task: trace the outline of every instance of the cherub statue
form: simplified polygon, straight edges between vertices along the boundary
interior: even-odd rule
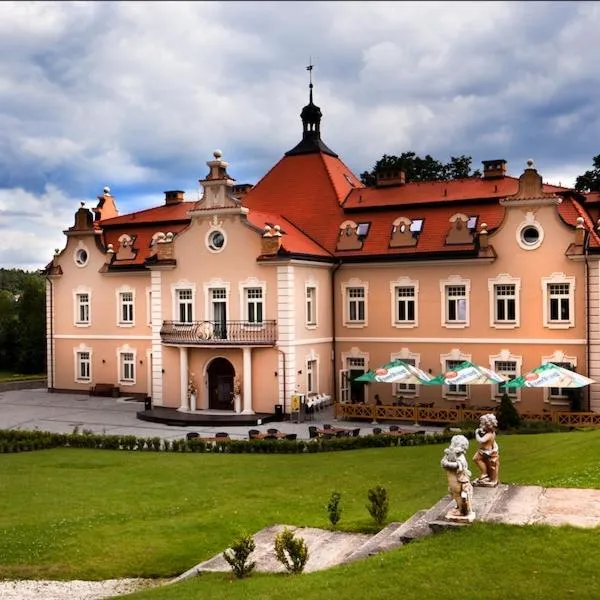
[[[498,486],[499,458],[499,451],[496,439],[497,420],[495,415],[490,413],[481,416],[479,428],[475,432],[475,438],[479,445],[479,447],[473,458],[482,474],[472,483],[478,486],[493,487]]]
[[[240,378],[237,374],[234,378],[233,383],[233,394],[236,395],[240,395],[241,393],[241,382]]]
[[[462,435],[456,435],[452,437],[449,447],[444,450],[444,455],[441,461],[441,465],[446,472],[448,480],[448,489],[456,504],[456,508],[452,509],[446,516],[447,519],[454,520],[463,520],[472,521],[475,517],[472,507],[473,489],[472,485],[470,481],[471,475],[465,455],[469,445],[468,439]]]

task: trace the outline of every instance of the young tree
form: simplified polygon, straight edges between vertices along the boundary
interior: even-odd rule
[[[26,374],[41,373],[45,371],[45,346],[46,342],[45,303],[45,297],[44,280],[40,277],[28,279],[17,302],[17,312],[19,325],[17,337],[17,367],[20,372]]]

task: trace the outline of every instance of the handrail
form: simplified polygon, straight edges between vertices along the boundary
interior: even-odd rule
[[[277,338],[277,325],[275,320],[258,322],[242,321],[214,321],[206,320],[202,321],[181,322],[175,321],[163,321],[160,333],[163,343],[174,344],[199,345],[275,345]]]

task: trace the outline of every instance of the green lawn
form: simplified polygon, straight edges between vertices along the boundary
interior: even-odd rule
[[[251,533],[275,523],[322,527],[327,525],[326,503],[332,490],[341,491],[343,512],[340,529],[368,531],[372,523],[365,507],[367,489],[379,483],[387,488],[391,499],[389,520],[402,521],[419,509],[428,508],[446,493],[445,475],[439,465],[443,445],[376,449],[304,455],[240,455],[149,453],[67,449],[0,455],[0,578],[102,579],[120,577],[170,577],[219,552],[243,531]],[[225,575],[211,575],[133,596],[137,598],[276,598],[291,594],[303,598],[322,598],[337,589],[350,598],[389,596],[393,591],[433,598],[443,588],[467,598],[478,596],[483,585],[489,598],[511,598],[510,590],[532,586],[528,598],[562,583],[573,587],[574,597],[585,598],[590,582],[597,581],[594,569],[600,559],[598,533],[567,528],[519,528],[478,524],[464,532],[435,537],[360,563],[300,577],[254,576],[247,581],[233,582]],[[502,482],[569,487],[600,487],[600,431],[521,436],[500,436]],[[512,572],[519,583],[492,588],[505,591],[491,596],[485,583],[490,576]]]
[[[41,379],[46,377],[46,373],[36,374],[21,374],[10,372],[0,371],[0,382],[5,382],[20,381]]]

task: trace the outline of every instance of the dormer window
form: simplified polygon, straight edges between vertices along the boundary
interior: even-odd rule
[[[361,237],[365,238],[368,233],[370,227],[370,223],[366,223],[362,222],[364,223],[359,223],[357,227],[357,237]]]
[[[413,233],[419,233],[422,231],[424,220],[422,219],[413,219],[410,225],[410,231]]]
[[[474,216],[469,216],[467,223],[467,228],[470,230],[476,230],[478,217],[477,215]]]

